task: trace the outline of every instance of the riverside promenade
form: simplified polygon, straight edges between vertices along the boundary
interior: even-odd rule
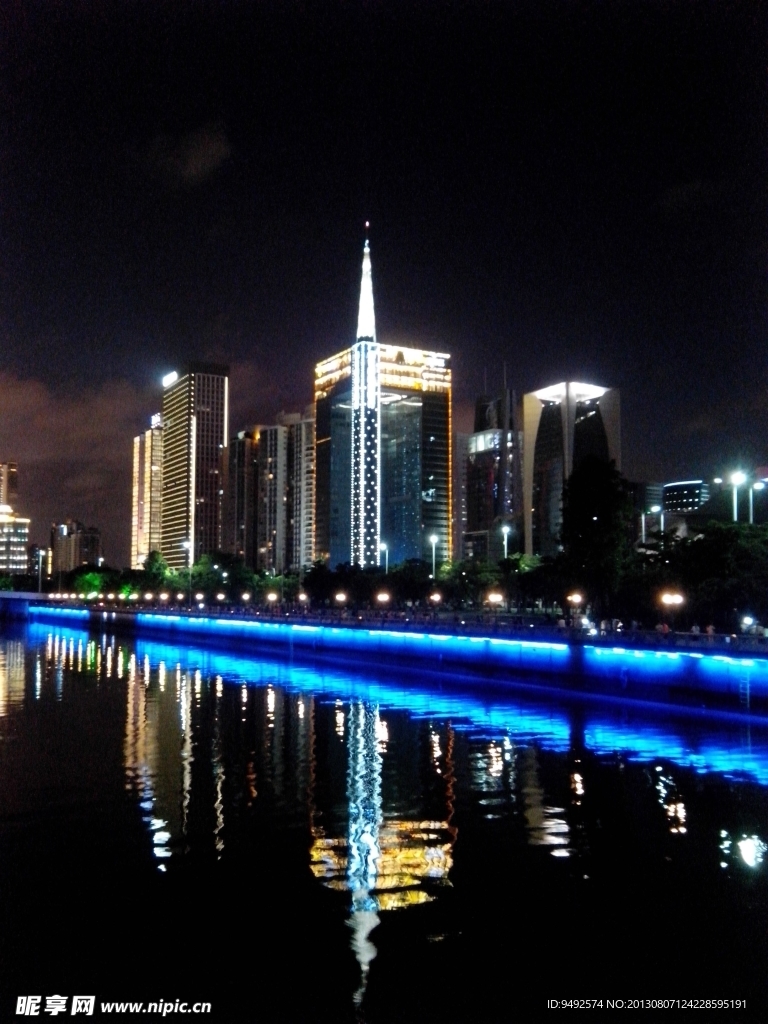
[[[163,642],[232,648],[251,655],[352,664],[404,672],[430,673],[445,678],[459,678],[475,686],[512,687],[520,684],[624,699],[685,704],[700,708],[726,708],[746,715],[768,715],[768,652],[761,638],[680,634],[618,633],[598,636],[548,625],[522,625],[440,619],[417,622],[383,619],[381,615],[287,616],[218,609],[198,611],[110,608],[103,605],[82,606],[35,600],[31,594],[23,615],[28,621],[94,631],[127,631]]]

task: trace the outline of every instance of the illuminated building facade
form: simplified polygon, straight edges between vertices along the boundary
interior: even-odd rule
[[[68,572],[83,565],[98,565],[101,557],[101,542],[100,531],[93,527],[86,527],[75,519],[58,524],[53,524],[51,529],[52,573]]]
[[[151,551],[161,551],[162,545],[163,435],[160,413],[152,416],[150,429],[134,438],[133,447],[132,511],[131,530],[131,568],[142,569],[145,561]]]
[[[617,470],[621,469],[620,416],[620,395],[618,389],[608,389],[588,384],[570,382],[555,385],[523,396],[523,513],[526,554],[555,555],[560,549],[563,486],[573,471],[585,457],[592,456],[615,463]]]
[[[390,565],[417,558],[432,561],[431,535],[436,537],[436,561],[443,562],[451,556],[451,384],[450,355],[378,343],[376,338],[369,245],[365,244],[356,344],[315,366],[316,447],[315,556],[330,561],[332,566],[346,562],[370,567],[381,563],[381,546],[386,543]]]
[[[702,480],[690,480],[668,483],[663,485],[662,494],[662,506],[665,514],[676,515],[682,515],[695,512],[709,500],[710,494],[709,484]]]
[[[506,387],[499,398],[480,397],[476,404],[474,431],[467,439],[466,496],[466,524],[462,557],[497,562],[504,556],[505,545],[508,554],[518,551],[520,547],[519,517],[516,513],[519,506],[519,446],[514,427],[513,408],[509,392]]]
[[[30,520],[15,514],[9,504],[0,502],[0,574],[23,574],[27,572],[27,549],[29,541],[29,534]]]
[[[222,465],[228,444],[228,366],[193,364],[180,374],[174,371],[162,379],[164,388],[162,416],[163,434],[162,554],[171,568],[182,569],[188,565],[190,556],[188,545],[192,544],[192,560],[197,561],[201,555],[221,550],[223,541],[222,518]]]
[[[18,487],[17,462],[5,462],[0,464],[0,505],[12,505],[18,496]]]

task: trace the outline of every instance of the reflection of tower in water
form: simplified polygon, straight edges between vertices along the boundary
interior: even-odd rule
[[[326,886],[351,892],[350,923],[353,935],[352,947],[361,969],[361,981],[354,998],[358,1006],[364,996],[370,964],[376,955],[376,948],[369,935],[380,922],[379,913],[427,902],[435,898],[424,886],[424,882],[445,883],[452,864],[451,850],[457,832],[449,823],[452,810],[450,799],[453,784],[452,739],[450,732],[444,755],[435,732],[431,733],[432,767],[445,781],[447,815],[444,821],[402,819],[384,816],[382,800],[382,764],[389,740],[387,723],[381,718],[378,703],[356,701],[350,707],[346,719],[348,820],[346,837],[327,837],[321,827],[313,827],[314,840],[311,855],[311,870]],[[337,706],[335,720],[337,732],[343,730],[344,718]]]

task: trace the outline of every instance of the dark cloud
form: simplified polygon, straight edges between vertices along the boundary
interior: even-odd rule
[[[0,373],[0,459],[19,462],[19,486],[18,511],[32,517],[32,540],[47,543],[51,523],[72,517],[102,530],[106,558],[118,564],[127,563],[130,537],[131,439],[145,422],[146,396],[124,381],[110,382],[94,390],[78,389],[77,394],[56,394],[39,381],[20,378]]]
[[[149,149],[147,160],[150,169],[160,175],[171,187],[195,187],[211,177],[231,155],[231,148],[224,124],[212,122],[185,134],[174,137],[163,134],[156,136]]]

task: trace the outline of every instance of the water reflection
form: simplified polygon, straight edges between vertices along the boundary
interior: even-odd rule
[[[112,700],[120,710],[123,785],[138,812],[148,855],[165,880],[190,856],[225,862],[246,847],[250,838],[278,833],[302,836],[312,877],[344,904],[359,976],[351,996],[358,1007],[364,1002],[377,961],[377,931],[405,918],[420,922],[446,903],[462,850],[493,869],[497,849],[514,850],[523,875],[529,858],[548,881],[586,883],[626,842],[663,844],[663,858],[701,856],[743,882],[765,872],[768,849],[760,823],[768,809],[768,724],[759,720],[649,712],[593,702],[581,704],[516,696],[487,699],[415,683],[238,657],[221,653],[32,627],[28,642],[0,638],[0,729],[31,708]],[[710,809],[708,787],[750,786],[759,811],[730,798]],[[629,833],[610,832],[610,821],[623,807]]]

